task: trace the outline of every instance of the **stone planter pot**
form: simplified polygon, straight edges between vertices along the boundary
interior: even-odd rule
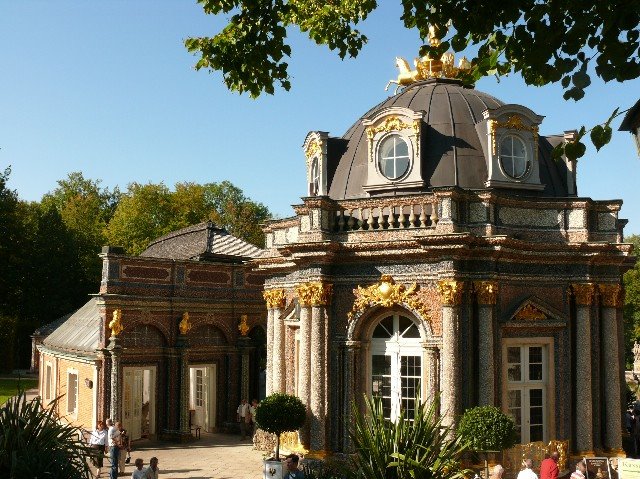
[[[263,475],[264,479],[283,479],[283,468],[284,464],[280,461],[270,460],[263,460]]]

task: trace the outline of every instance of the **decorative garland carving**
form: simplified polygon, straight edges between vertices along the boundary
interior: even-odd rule
[[[284,289],[273,289],[271,290],[267,290],[263,292],[263,297],[267,304],[267,309],[280,309],[284,307],[286,303],[286,299]]]
[[[409,123],[405,122],[395,115],[386,117],[382,124],[375,127],[371,126],[367,128],[367,136],[370,141],[376,134],[381,132],[400,131],[406,129],[413,129],[414,133],[418,134],[420,126],[420,120],[414,120],[413,123]]]
[[[111,330],[111,336],[116,337],[122,332],[124,328],[122,324],[121,317],[121,309],[117,309],[113,311],[113,318],[108,325]]]
[[[241,315],[241,319],[238,325],[238,329],[240,333],[243,337],[247,336],[248,333],[250,328],[247,323],[247,316],[248,315],[245,314]]]
[[[528,304],[521,309],[514,315],[514,319],[519,320],[543,320],[547,319],[546,314],[541,311],[532,304]]]
[[[419,288],[415,282],[408,289],[402,284],[396,284],[393,278],[389,275],[383,274],[377,283],[366,288],[359,286],[353,290],[356,297],[352,309],[348,314],[349,321],[353,320],[355,316],[368,308],[376,306],[389,307],[394,305],[405,304],[419,313],[424,320],[430,320],[429,310],[421,299],[416,294]]]
[[[462,293],[464,286],[464,281],[448,280],[442,280],[438,282],[437,287],[442,305],[451,306],[455,306],[461,304],[462,297]]]
[[[479,304],[486,305],[495,305],[497,300],[498,290],[498,283],[493,281],[473,281],[473,288],[476,293],[477,299]]]
[[[538,135],[539,129],[537,125],[529,126],[525,125],[519,115],[513,115],[508,118],[506,122],[500,122],[496,120],[489,120],[489,127],[492,143],[492,151],[495,156],[497,148],[496,132],[498,128],[504,128],[510,130],[530,131],[533,135],[534,143],[534,154],[537,160],[538,140]]]
[[[588,306],[592,304],[595,291],[595,287],[593,283],[576,283],[571,285],[571,289],[574,295],[577,305]]]
[[[296,293],[301,306],[324,306],[330,303],[332,292],[332,285],[328,283],[318,282],[308,282],[296,286]]]
[[[188,312],[184,312],[182,318],[182,319],[179,324],[179,326],[180,334],[185,335],[191,330],[192,326],[192,325],[189,318],[189,314]]]
[[[608,307],[618,308],[622,306],[623,302],[623,292],[622,288],[620,284],[599,284],[598,287],[600,294],[603,306]]]

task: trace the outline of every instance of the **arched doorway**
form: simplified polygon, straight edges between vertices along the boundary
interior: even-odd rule
[[[373,327],[370,343],[370,392],[372,396],[381,398],[384,416],[393,421],[397,419],[402,409],[406,419],[413,419],[415,411],[415,399],[418,394],[422,397],[423,357],[423,349],[421,345],[421,337],[417,322],[405,314],[398,312],[392,312],[382,316]]]

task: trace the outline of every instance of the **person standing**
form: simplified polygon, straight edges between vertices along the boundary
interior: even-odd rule
[[[109,448],[109,453],[111,465],[110,470],[110,479],[118,479],[118,464],[120,453],[120,432],[118,428],[113,423],[112,419],[107,419],[106,423],[109,428],[108,429],[107,437]]]
[[[124,475],[126,464],[130,464],[130,438],[127,432],[124,428],[121,422],[116,422],[116,425],[120,433],[120,450],[118,464],[119,473]]]
[[[92,461],[96,469],[95,475],[96,479],[100,477],[102,466],[103,468],[104,455],[107,445],[107,432],[103,421],[98,421],[95,429],[91,434],[89,440],[89,444],[95,454],[92,457]]]
[[[250,429],[250,433],[252,436],[255,434],[256,430],[255,416],[257,407],[258,407],[258,401],[257,399],[253,399],[251,405],[249,406],[250,420],[249,425]]]
[[[519,472],[516,479],[539,479],[535,473],[532,469],[533,463],[532,459],[528,458],[523,461],[523,465],[524,469]]]
[[[558,452],[554,451],[551,455],[543,460],[541,464],[540,471],[540,479],[557,479],[559,474],[559,470],[557,464],[559,456]]]
[[[137,458],[134,463],[136,469],[132,472],[131,479],[145,479],[146,475],[146,471],[144,470],[143,469],[143,459],[141,458]]]
[[[157,457],[151,457],[150,462],[149,466],[145,469],[145,472],[144,479],[158,479],[159,471],[159,470],[158,466],[159,462]]]
[[[304,472],[298,469],[299,461],[299,456],[295,454],[288,454],[285,459],[286,471],[283,475],[283,479],[304,479]]]
[[[249,405],[246,399],[243,398],[240,404],[237,409],[237,420],[240,424],[241,440],[245,440],[247,433],[247,427],[250,420],[250,412]]]
[[[581,460],[576,463],[576,470],[571,474],[570,479],[585,479],[586,475],[586,466],[584,462],[584,460]]]

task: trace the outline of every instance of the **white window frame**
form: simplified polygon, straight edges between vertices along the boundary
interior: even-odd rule
[[[54,366],[52,362],[46,359],[43,375],[43,396],[46,401],[51,401],[55,395],[54,384]]]
[[[400,181],[409,175],[412,170],[413,164],[413,146],[411,140],[405,135],[398,131],[393,131],[380,138],[377,144],[375,159],[375,166],[379,174],[386,180],[392,182],[396,182]],[[382,153],[382,147],[386,141],[394,137],[398,137],[407,145],[407,154],[408,164],[406,170],[399,176],[392,178],[386,176],[381,167]]]
[[[67,392],[66,397],[66,414],[76,420],[78,412],[79,394],[79,374],[77,369],[71,368],[67,368],[67,379],[66,388]],[[70,383],[70,379],[71,375],[76,377],[75,395],[75,401],[73,410],[70,408],[71,404]]]
[[[533,168],[529,142],[519,135],[515,134],[512,132],[507,132],[500,137],[498,155],[498,163],[501,170],[505,177],[515,181],[523,181],[529,176]],[[508,139],[511,139],[513,146],[513,140],[521,141],[524,148],[524,152],[525,172],[520,176],[514,176],[506,171],[505,167],[503,164],[502,148],[503,142]],[[513,162],[514,157],[512,153],[511,158]]]
[[[543,441],[547,442],[550,438],[555,437],[555,384],[554,351],[554,339],[550,337],[533,337],[531,338],[503,338],[502,343],[502,405],[504,414],[509,414],[508,405],[508,391],[518,389],[523,391],[522,399],[528,389],[543,387]],[[531,346],[543,346],[543,352],[543,381],[525,381],[521,375],[521,381],[508,381],[508,362],[507,347],[529,347]],[[521,407],[523,412],[527,403],[523,401]],[[523,367],[527,364],[529,358],[524,358]]]

